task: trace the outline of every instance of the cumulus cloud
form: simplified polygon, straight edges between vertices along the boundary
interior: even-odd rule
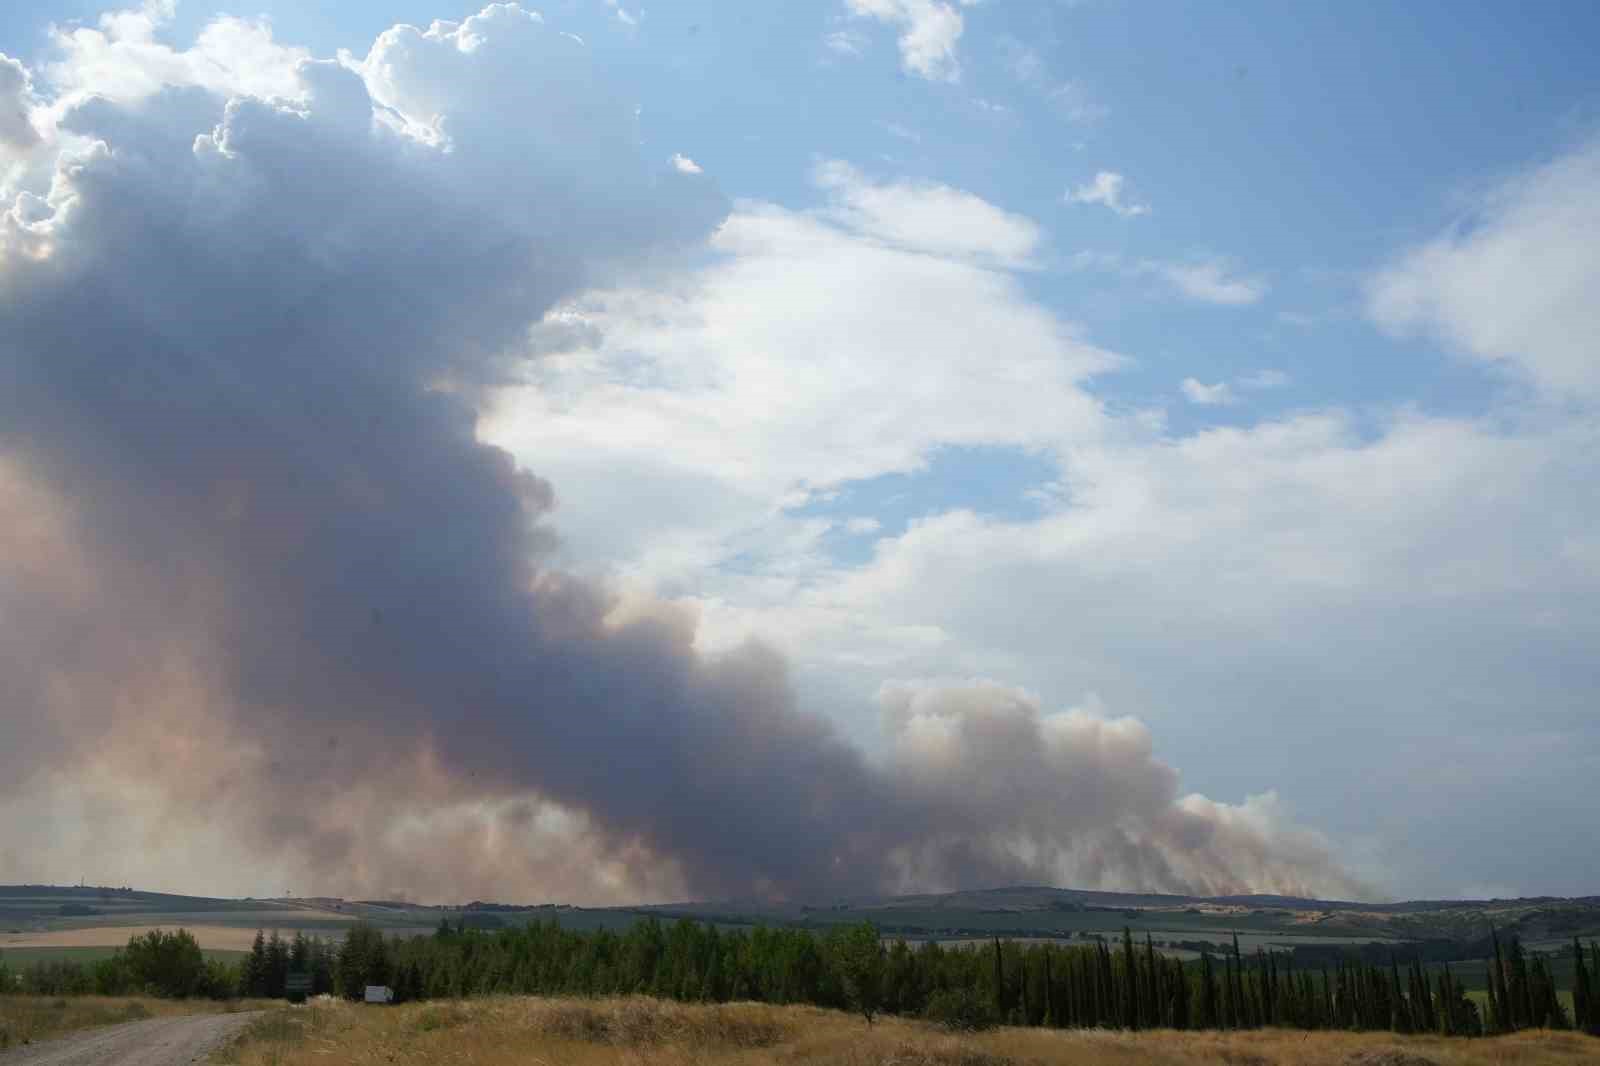
[[[150,2],[140,8],[104,13],[93,27],[52,28],[52,42],[61,56],[44,68],[45,76],[62,104],[71,104],[89,93],[123,103],[138,100],[170,87],[198,86],[216,93],[290,98],[303,91],[295,73],[297,65],[310,56],[304,48],[282,46],[273,40],[268,22],[224,16],[207,23],[192,46],[182,51],[158,39],[158,34],[173,17],[175,4]]]
[[[0,148],[8,147],[18,150],[30,148],[38,141],[38,135],[29,118],[30,80],[27,70],[20,62],[0,53]]]
[[[857,17],[871,18],[900,28],[898,43],[903,69],[927,79],[938,81],[957,81],[961,75],[957,47],[964,30],[964,19],[956,6],[942,0],[846,0],[847,9]],[[961,0],[961,6],[968,6],[972,0]]]
[[[386,30],[362,59],[295,62],[288,76],[255,83],[156,40],[162,7],[106,16],[93,38],[68,38],[45,80],[58,108],[48,186],[16,191],[0,231],[0,611],[28,623],[0,628],[0,737],[0,818],[29,818],[27,788],[71,787],[82,819],[62,833],[92,854],[98,782],[139,804],[105,824],[131,828],[117,861],[137,864],[141,840],[161,833],[160,855],[198,880],[250,855],[321,890],[552,893],[618,900],[686,892],[802,895],[1077,874],[1100,885],[1282,890],[1354,888],[1325,855],[1290,848],[1231,808],[1196,809],[1176,796],[1135,724],[1076,717],[1063,726],[1004,688],[964,686],[889,699],[896,756],[878,766],[794,700],[784,660],[758,643],[702,652],[691,611],[560,570],[550,518],[560,489],[478,435],[493,392],[521,374],[560,384],[521,361],[541,345],[554,367],[610,342],[613,321],[583,304],[597,290],[659,311],[673,307],[673,286],[629,298],[625,282],[717,234],[727,292],[772,282],[761,250],[782,241],[822,262],[888,263],[920,299],[1015,293],[1008,274],[969,261],[1022,257],[1035,239],[1012,219],[948,189],[914,190],[981,223],[940,238],[847,175],[833,218],[755,209],[736,220],[706,179],[641,165],[633,109],[606,87],[583,44],[509,3],[460,21]],[[988,776],[985,752],[937,742],[940,735],[1046,745],[1028,780],[1043,792],[985,829],[993,809],[937,787]],[[968,326],[969,336],[1035,337],[1037,364],[1012,366],[1018,381],[1069,380],[1111,360],[1024,307]],[[1000,375],[970,344],[968,407]],[[1098,810],[1124,824],[1093,827],[1069,808],[1105,786]],[[1067,416],[1092,417],[1093,400],[1066,392]],[[35,859],[8,851],[0,860],[24,879]],[[200,854],[224,826],[231,852]],[[644,423],[622,420],[612,446]],[[718,368],[680,367],[702,383]],[[849,321],[843,298],[825,316]]]
[[[1470,358],[1507,369],[1547,394],[1592,400],[1600,395],[1600,362],[1591,339],[1600,334],[1600,305],[1593,296],[1600,284],[1600,142],[1592,142],[1503,183],[1477,204],[1473,213],[1450,231],[1403,255],[1373,278],[1368,289],[1368,312],[1381,326],[1397,332],[1427,331]]]
[[[1192,403],[1205,406],[1230,405],[1238,401],[1228,382],[1223,382],[1207,385],[1192,377],[1184,379],[1181,384],[1182,393]]]
[[[1042,238],[1040,229],[1031,219],[1006,211],[971,193],[933,182],[905,180],[875,181],[846,162],[833,160],[821,162],[813,172],[817,185],[832,194],[831,214],[852,228],[898,246],[950,256],[968,256],[1009,266],[1027,266]]]
[[[1066,194],[1066,202],[1081,204],[1097,204],[1105,207],[1122,217],[1135,217],[1149,213],[1149,205],[1123,201],[1124,177],[1120,174],[1108,171],[1099,171],[1091,182],[1079,186]]]
[[[676,152],[669,160],[674,169],[681,173],[696,175],[703,173],[702,168],[693,159]]]

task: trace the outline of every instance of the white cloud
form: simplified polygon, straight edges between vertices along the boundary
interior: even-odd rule
[[[1263,279],[1236,275],[1223,261],[1209,260],[1189,263],[1167,262],[1145,262],[1141,270],[1161,276],[1178,290],[1184,297],[1199,302],[1235,306],[1257,303],[1267,291],[1267,284]]]
[[[1081,185],[1067,193],[1065,198],[1067,202],[1081,204],[1098,204],[1106,207],[1122,217],[1134,217],[1148,213],[1150,208],[1143,203],[1123,202],[1124,176],[1118,173],[1109,171],[1099,171],[1091,182]]]
[[[31,103],[31,82],[27,71],[21,62],[0,53],[0,152],[8,147],[14,150],[24,150],[33,146],[40,139],[29,118]]]
[[[1183,380],[1180,387],[1186,398],[1192,403],[1205,406],[1230,405],[1238,401],[1229,384],[1225,382],[1207,385],[1191,377]]]
[[[310,57],[307,49],[276,44],[267,21],[224,16],[207,23],[191,48],[179,50],[158,39],[158,32],[173,18],[173,3],[147,3],[140,9],[102,14],[95,27],[52,28],[51,41],[61,58],[44,66],[45,75],[62,103],[70,103],[90,93],[121,102],[142,99],[168,86],[196,86],[224,95],[246,95],[267,98],[298,98],[305,91],[296,74],[297,64]]]
[[[882,524],[878,519],[864,516],[850,518],[845,524],[846,531],[852,534],[861,535],[876,533],[881,530]]]
[[[675,152],[670,161],[675,170],[681,173],[696,175],[704,173],[702,169],[693,159]]]
[[[929,80],[956,82],[961,74],[956,48],[964,29],[964,19],[956,7],[943,0],[846,0],[847,9],[856,16],[872,18],[900,28],[898,42],[903,68]]]
[[[597,350],[541,361],[530,387],[509,392],[485,432],[520,455],[540,456],[540,468],[558,484],[606,481],[616,493],[564,495],[561,518],[574,552],[673,588],[716,586],[715,567],[737,556],[767,575],[805,572],[826,562],[818,539],[829,528],[782,516],[841,483],[923,468],[939,444],[1035,446],[1096,432],[1098,404],[1075,383],[1117,365],[1116,357],[1081,340],[1071,328],[1029,304],[1012,278],[971,240],[885,241],[871,211],[800,213],[748,203],[726,222],[713,241],[720,261],[665,291],[635,290],[590,294],[582,318],[601,339]],[[652,508],[650,525],[617,520],[621,500]],[[959,213],[970,194],[942,189],[933,203]],[[920,194],[914,186],[885,197],[902,210]],[[1004,359],[995,357],[996,338],[1004,338]]]
[[[1004,210],[968,192],[940,184],[908,180],[877,182],[847,163],[833,160],[820,163],[814,170],[814,181],[831,194],[830,216],[855,230],[901,247],[954,256],[964,256],[1019,268],[1029,263],[1043,236],[1033,220]]]
[[[1593,341],[1600,333],[1600,187],[1600,143],[1596,141],[1504,183],[1481,201],[1472,219],[1405,255],[1371,280],[1368,311],[1378,323],[1395,332],[1426,330],[1473,359],[1511,370],[1546,393],[1588,399],[1600,398],[1600,360]]]

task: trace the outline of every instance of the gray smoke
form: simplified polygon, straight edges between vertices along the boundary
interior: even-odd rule
[[[641,164],[633,113],[597,79],[584,45],[507,4],[462,23],[386,32],[363,63],[303,62],[298,97],[270,100],[184,83],[147,93],[57,97],[47,133],[15,131],[0,240],[0,781],[17,798],[53,779],[131,782],[160,805],[131,815],[150,835],[98,846],[167,847],[189,827],[221,825],[250,851],[302,871],[323,891],[632,898],[667,892],[800,896],[1042,880],[1131,888],[1361,894],[1314,836],[1278,826],[1268,802],[1236,809],[1179,797],[1175,772],[1154,758],[1143,726],[1087,714],[1045,715],[1028,697],[989,683],[884,690],[893,756],[871,764],[816,714],[795,707],[781,659],[758,646],[711,658],[694,652],[692,622],[666,604],[623,609],[607,588],[548,568],[554,488],[475,437],[483,397],[514,373],[529,327],[560,300],[626,272],[662,269],[698,248],[727,210],[708,178]]]

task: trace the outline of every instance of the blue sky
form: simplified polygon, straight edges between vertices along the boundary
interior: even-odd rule
[[[729,216],[714,236],[677,259],[602,264],[553,308],[531,311],[514,383],[487,390],[478,432],[553,485],[557,566],[691,616],[698,652],[715,656],[757,639],[784,656],[799,704],[825,715],[872,760],[905,756],[899,693],[948,685],[952,706],[1001,690],[1037,712],[1138,719],[1184,784],[1281,843],[1310,832],[1377,893],[1440,896],[1597,891],[1592,817],[1572,801],[1600,764],[1593,594],[1600,586],[1593,480],[1598,356],[1590,346],[1599,263],[1600,9],[1585,3],[1216,4],[1081,0],[822,0],[775,4],[558,0],[538,7],[548,29],[576,34],[611,94],[637,108],[638,153],[648,168],[725,196]],[[286,46],[358,63],[389,26],[474,15],[430,2],[146,6],[155,51],[126,49],[99,66],[62,34],[96,24],[102,5],[74,0],[0,10],[0,51],[27,66],[38,127],[76,93],[121,92],[127,70],[155,71],[222,15],[258,22],[271,47],[208,53],[223,74],[150,75],[217,94],[256,92],[255,70],[293,72]],[[0,159],[0,200],[43,185],[47,169],[17,151]],[[516,128],[537,102],[513,95],[481,121]],[[485,200],[516,201],[520,187],[498,184]]]

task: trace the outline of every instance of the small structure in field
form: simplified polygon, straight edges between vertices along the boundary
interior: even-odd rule
[[[393,989],[387,986],[370,985],[365,988],[365,1003],[370,1004],[387,1004],[392,1002],[394,998]]]

